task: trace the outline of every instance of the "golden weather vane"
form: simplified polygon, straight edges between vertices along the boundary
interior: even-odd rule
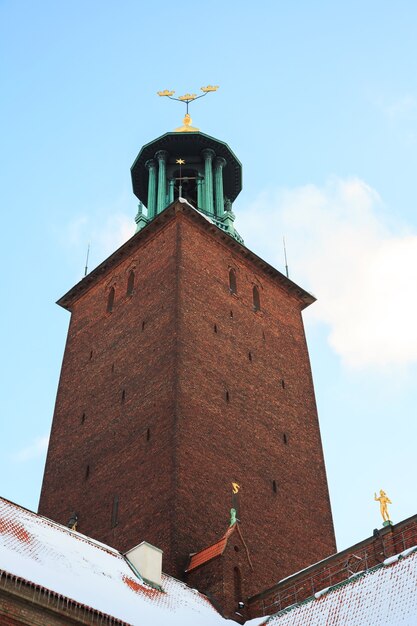
[[[183,121],[184,125],[174,130],[181,132],[194,132],[200,130],[191,126],[192,120],[190,116],[188,111],[189,103],[201,98],[207,95],[208,93],[218,91],[216,90],[220,87],[218,86],[209,85],[205,87],[201,87],[202,94],[198,95],[196,94],[185,93],[187,94],[177,97],[179,98],[174,97],[175,91],[166,89],[162,91],[157,92],[157,95],[161,97],[168,97],[169,99],[185,103],[186,105],[186,113]]]

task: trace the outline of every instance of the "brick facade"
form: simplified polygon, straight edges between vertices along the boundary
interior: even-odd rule
[[[65,524],[74,510],[79,514],[79,531],[125,551],[144,539],[164,550],[164,571],[183,580],[189,553],[198,551],[219,540],[227,526],[231,504],[230,482],[239,482],[239,519],[255,570],[241,577],[246,596],[255,594],[276,581],[336,551],[312,379],[301,314],[309,295],[218,229],[193,209],[177,201],[59,301],[72,312],[61,375],[39,508],[39,512]],[[229,269],[236,272],[237,294],[229,293]],[[260,311],[253,311],[253,286],[260,293]],[[130,271],[136,273],[133,295],[126,292]],[[112,312],[106,311],[110,288],[116,289]],[[230,580],[230,573],[219,573],[222,578]]]

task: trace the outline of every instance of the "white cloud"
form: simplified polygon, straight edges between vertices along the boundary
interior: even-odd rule
[[[28,445],[22,448],[16,452],[12,455],[13,460],[19,462],[25,462],[31,460],[36,459],[45,455],[48,447],[49,436],[45,435],[40,437],[35,437],[33,441]]]
[[[329,326],[329,343],[347,365],[358,368],[370,366],[379,368],[388,365],[407,365],[417,361],[417,336],[414,319],[417,302],[417,233],[406,232],[399,224],[395,225],[385,217],[383,206],[377,192],[359,179],[344,180],[333,178],[322,187],[311,185],[297,188],[264,193],[239,216],[239,224],[246,237],[246,243],[278,267],[283,268],[282,235],[286,236],[291,277],[318,297],[318,302],[311,308],[311,317]]]

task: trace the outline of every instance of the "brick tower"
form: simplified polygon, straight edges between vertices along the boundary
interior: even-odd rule
[[[312,378],[301,313],[315,298],[247,249],[234,227],[232,204],[241,189],[241,165],[227,144],[185,126],[144,146],[132,167],[133,189],[140,201],[136,234],[57,302],[72,313],[61,373],[41,496],[38,512],[65,524],[76,511],[79,531],[124,551],[145,540],[164,550],[164,572],[193,583],[212,596],[225,615],[233,616],[238,600],[253,595],[286,576],[336,551]],[[230,507],[237,509],[238,522],[229,526]],[[239,484],[239,493],[232,497],[231,483]]]

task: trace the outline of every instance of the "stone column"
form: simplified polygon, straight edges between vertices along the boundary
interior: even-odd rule
[[[204,210],[205,206],[204,201],[204,179],[202,175],[198,174],[197,177],[197,207]]]
[[[156,214],[156,163],[154,159],[150,159],[145,162],[145,166],[148,170],[149,174],[148,181],[148,200],[147,204],[148,218],[150,220],[154,218]]]
[[[226,164],[226,160],[222,157],[217,157],[214,162],[214,175],[215,197],[215,212],[217,217],[221,219],[224,215],[224,201],[223,180],[223,176],[222,172],[223,168]]]
[[[205,209],[209,214],[214,215],[213,185],[212,163],[215,153],[213,149],[207,148],[202,151],[202,156],[204,157],[205,165]]]
[[[174,200],[174,192],[175,180],[176,179],[172,178],[170,180],[169,178],[168,197],[168,204],[171,204]]]
[[[166,161],[168,156],[168,152],[164,150],[159,150],[155,155],[155,157],[158,161],[158,182],[157,205],[157,214],[161,213],[165,209],[166,205]]]

